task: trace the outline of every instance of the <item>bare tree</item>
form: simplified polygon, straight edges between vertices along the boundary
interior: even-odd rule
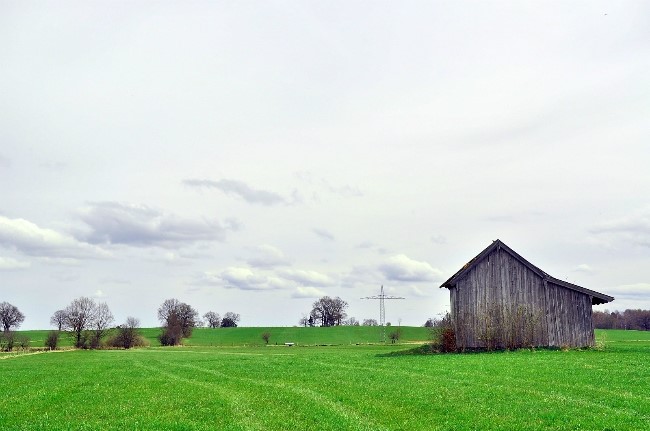
[[[180,344],[181,339],[190,337],[192,333],[193,328],[196,327],[199,320],[199,313],[189,305],[176,299],[166,299],[158,310],[158,317],[165,328],[159,339],[163,345],[173,345]]]
[[[309,318],[307,315],[303,314],[303,315],[299,320],[299,325],[305,327],[309,326]]]
[[[344,321],[343,324],[343,325],[348,326],[360,326],[360,322],[354,317],[350,317],[350,318]]]
[[[364,319],[362,323],[362,326],[378,326],[378,323],[376,319]]]
[[[76,348],[85,347],[86,343],[84,332],[87,330],[95,323],[97,310],[97,306],[93,299],[86,297],[81,297],[74,300],[64,310],[65,316],[65,320],[63,325],[63,329],[70,331],[74,337]]]
[[[211,328],[216,328],[220,327],[221,323],[221,318],[219,314],[212,311],[208,311],[210,312],[205,313],[203,317],[207,323],[208,327]]]
[[[117,326],[117,334],[108,341],[112,346],[128,349],[137,346],[146,344],[138,330],[140,323],[138,319],[133,317],[127,317],[126,321],[124,324]]]
[[[240,319],[240,315],[238,313],[230,312],[226,312],[221,322],[221,326],[224,327],[237,327]]]
[[[66,319],[66,315],[64,310],[57,310],[52,316],[50,319],[50,324],[53,326],[57,327],[57,330],[60,331],[62,330],[65,324]]]
[[[267,345],[269,342],[269,340],[271,336],[271,333],[267,331],[261,334],[261,337],[265,342]]]
[[[91,347],[96,348],[100,346],[101,339],[112,324],[114,320],[114,317],[106,303],[103,302],[96,305],[95,314],[95,319],[91,324],[91,328],[94,332],[91,341]]]
[[[21,313],[17,307],[7,302],[2,302],[0,305],[0,320],[2,324],[4,333],[8,333],[12,328],[17,329],[21,324],[24,320],[25,316]]]
[[[314,302],[311,314],[316,320],[320,320],[320,326],[334,326],[341,325],[346,316],[345,311],[348,305],[347,303],[339,297],[333,298],[325,296]]]

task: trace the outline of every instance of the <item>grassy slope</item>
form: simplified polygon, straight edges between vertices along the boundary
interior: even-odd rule
[[[650,400],[647,383],[650,379],[650,332],[598,331],[607,338],[606,350],[549,351],[545,350],[471,354],[415,356],[389,356],[381,355],[408,346],[358,346],[270,348],[242,347],[195,347],[155,348],[126,351],[76,351],[17,357],[0,361],[0,375],[12,384],[0,385],[0,423],[5,430],[86,429],[199,430],[313,429],[326,430],[373,430],[566,429],[633,430],[650,428]]]
[[[377,343],[380,338],[380,328],[359,326],[350,327],[346,326],[325,328],[316,327],[312,328],[292,327],[254,327],[220,328],[215,329],[201,328],[195,329],[191,338],[184,340],[184,345],[199,346],[255,346],[264,344],[260,334],[268,331],[271,335],[269,344],[283,344],[288,341],[301,345],[328,344],[360,344]],[[429,339],[429,332],[427,328],[419,327],[401,327],[402,336],[399,342],[413,342],[420,341],[424,342]],[[19,333],[29,336],[32,347],[42,347],[49,330],[19,331]],[[153,347],[159,345],[157,338],[160,333],[160,328],[144,328],[140,331]],[[70,337],[62,334],[60,346],[64,347],[73,345]],[[388,326],[385,331],[387,335],[398,328]]]

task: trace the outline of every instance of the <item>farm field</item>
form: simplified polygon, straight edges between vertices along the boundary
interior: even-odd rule
[[[184,346],[261,346],[265,344],[261,337],[262,332],[268,332],[272,335],[268,343],[273,345],[291,342],[301,345],[332,344],[367,344],[380,342],[380,328],[364,326],[339,326],[335,327],[254,327],[220,328],[213,329],[205,328],[195,328],[191,338],[184,340]],[[430,333],[427,327],[399,327],[401,334],[400,343],[423,342],[430,340]],[[19,334],[24,334],[30,338],[32,347],[43,347],[49,330],[36,330],[32,331],[18,331]],[[161,331],[160,328],[144,328],[140,331],[153,347],[161,345],[157,338]],[[62,335],[59,346],[66,347],[72,346],[72,340],[67,335]],[[386,327],[386,334],[398,329],[397,327]]]
[[[402,430],[539,429],[633,430],[650,429],[650,332],[624,331],[598,331],[597,337],[607,341],[604,350],[544,350],[469,354],[427,355],[394,354],[414,347],[410,345],[271,346],[235,347],[188,346],[169,348],[154,347],[127,351],[68,351],[15,356],[0,361],[0,428],[4,430],[274,430]]]

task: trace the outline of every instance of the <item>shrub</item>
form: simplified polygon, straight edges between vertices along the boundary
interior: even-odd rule
[[[30,348],[30,338],[25,335],[21,335],[17,336],[16,340],[21,349],[26,350]]]
[[[137,328],[139,322],[133,318],[128,318],[126,324],[118,327],[116,333],[105,342],[108,346],[127,349],[134,347],[143,347],[148,345],[147,341],[139,332]],[[160,339],[164,333],[158,338]]]
[[[60,334],[59,331],[50,331],[47,336],[45,342],[45,346],[51,350],[56,350],[58,346],[59,338]]]
[[[452,322],[450,314],[446,313],[441,319],[430,319],[433,325],[429,327],[431,332],[432,342],[431,348],[435,351],[442,352],[457,352],[456,339],[456,334]]]
[[[171,346],[180,345],[183,337],[183,331],[181,326],[177,325],[174,325],[163,328],[163,331],[158,338],[162,346]]]
[[[10,331],[0,332],[0,351],[4,351],[8,352],[12,351],[16,340],[15,333]]]

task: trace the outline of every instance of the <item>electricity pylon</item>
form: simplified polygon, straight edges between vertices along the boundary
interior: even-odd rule
[[[391,295],[386,295],[384,292],[383,284],[381,287],[380,294],[376,296],[364,297],[360,299],[378,299],[380,303],[380,316],[381,338],[381,342],[386,342],[385,319],[385,300],[390,299],[388,300],[397,299],[405,299],[404,297],[400,297]]]

